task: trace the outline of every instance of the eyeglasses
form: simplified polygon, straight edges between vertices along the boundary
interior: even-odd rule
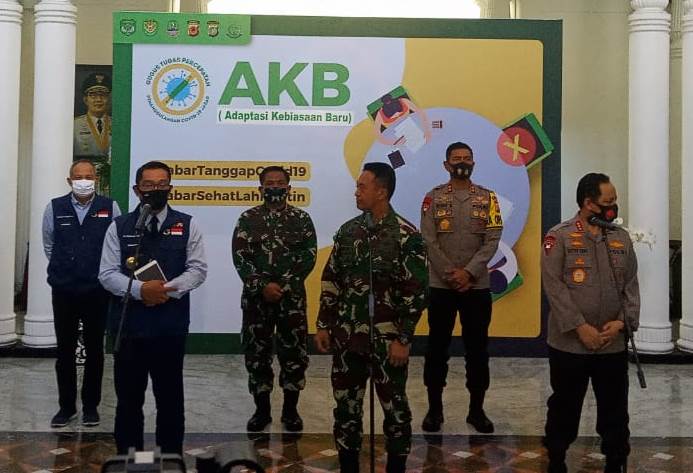
[[[111,94],[107,92],[102,92],[90,91],[92,92],[88,92],[86,95],[91,98],[107,98]]]
[[[140,191],[147,192],[155,190],[165,190],[167,191],[171,189],[170,183],[159,183],[143,182],[137,185]]]

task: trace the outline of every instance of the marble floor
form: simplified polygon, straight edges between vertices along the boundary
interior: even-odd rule
[[[493,358],[491,362],[492,383],[485,408],[497,427],[492,436],[477,435],[465,422],[467,394],[464,384],[464,363],[462,359],[451,360],[448,388],[445,393],[446,420],[442,434],[423,436],[420,427],[427,405],[422,379],[423,358],[413,357],[410,366],[408,393],[413,413],[414,443],[408,467],[411,471],[451,471],[540,472],[545,470],[545,454],[540,441],[549,396],[547,359]],[[282,433],[280,422],[281,392],[276,389],[272,396],[274,422],[263,436],[247,438],[244,425],[254,406],[247,390],[242,357],[189,355],[185,365],[187,463],[193,466],[193,454],[231,442],[237,445],[251,445],[269,471],[337,471],[331,436],[332,400],[329,384],[329,356],[312,356],[307,385],[298,407],[305,421],[305,431],[298,437]],[[111,358],[107,356],[100,426],[86,429],[75,423],[62,429],[51,429],[48,422],[58,406],[52,359],[0,358],[0,473],[57,471],[64,472],[99,471],[99,464],[114,451],[111,435],[115,402]],[[630,404],[633,451],[630,472],[693,472],[693,365],[645,365],[649,388],[641,390],[632,371]],[[596,408],[591,392],[586,400],[578,439],[569,457],[570,472],[601,472],[599,444],[594,432]],[[145,432],[154,432],[155,410],[152,395],[148,393],[145,409]],[[378,450],[382,454],[381,417],[378,407],[375,415]]]

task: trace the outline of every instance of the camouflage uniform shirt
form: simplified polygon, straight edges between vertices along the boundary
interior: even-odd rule
[[[333,249],[323,272],[321,302],[317,325],[318,329],[329,329],[338,350],[347,350],[363,353],[368,353],[369,329],[368,296],[369,292],[369,245],[372,252],[373,284],[375,299],[375,339],[410,341],[422,311],[426,307],[428,278],[425,247],[421,236],[415,227],[390,209],[388,213],[371,231],[370,246],[368,239],[369,234],[364,214],[354,218],[344,224],[335,235]]]
[[[278,283],[284,292],[302,296],[305,302],[305,290],[304,281],[315,265],[317,248],[316,233],[310,216],[304,211],[287,204],[283,210],[273,211],[263,204],[252,208],[242,213],[238,221],[234,232],[232,246],[234,264],[243,282],[243,290],[241,304],[243,309],[262,300],[262,291],[269,282]]]

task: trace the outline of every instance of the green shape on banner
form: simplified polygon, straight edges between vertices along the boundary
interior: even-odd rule
[[[242,62],[237,62],[229,78],[222,94],[219,100],[219,105],[230,105],[233,99],[237,97],[241,97],[250,98],[255,106],[266,104],[250,62]],[[242,78],[247,88],[238,88]]]
[[[368,105],[367,107],[368,115],[374,118],[376,114],[384,105],[381,97]],[[402,97],[408,97],[407,91],[401,86],[399,86],[387,93],[393,99],[398,99]]]
[[[295,63],[282,77],[281,72],[281,63],[277,62],[269,62],[268,104],[274,106],[279,105],[281,93],[286,91],[296,106],[305,106],[309,105],[307,101],[295,82],[295,80],[302,71],[307,67],[308,63]]]
[[[143,12],[114,12],[113,17],[113,44],[185,44],[208,45],[245,45],[250,43],[251,37],[251,17],[247,15],[234,15],[187,13]]]
[[[345,85],[350,76],[348,68],[342,64],[334,63],[315,63],[313,66],[313,81],[312,106],[340,106],[346,104],[350,98],[350,89]],[[336,96],[326,96],[325,90],[332,90],[336,91]],[[328,73],[334,74],[334,79],[326,79]]]

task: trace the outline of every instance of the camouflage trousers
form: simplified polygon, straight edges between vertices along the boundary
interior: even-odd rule
[[[366,391],[369,374],[369,355],[343,350],[334,354],[331,378],[334,397],[338,406],[334,409],[334,432],[337,449],[360,450],[363,430],[363,402]],[[406,393],[408,366],[394,367],[387,361],[386,350],[379,349],[377,354],[374,372],[374,382],[376,394],[384,413],[383,429],[386,439],[386,452],[398,455],[409,453],[411,444],[411,414]]]
[[[245,358],[245,365],[249,375],[248,382],[249,390],[252,395],[272,391],[274,382],[274,373],[272,367],[275,340],[276,338],[276,351],[280,366],[279,384],[284,390],[299,391],[305,387],[305,371],[308,365],[308,360],[306,340],[307,336],[307,321],[304,303],[292,303],[288,298],[275,305],[261,302],[254,306],[248,305],[243,312],[242,341]]]

